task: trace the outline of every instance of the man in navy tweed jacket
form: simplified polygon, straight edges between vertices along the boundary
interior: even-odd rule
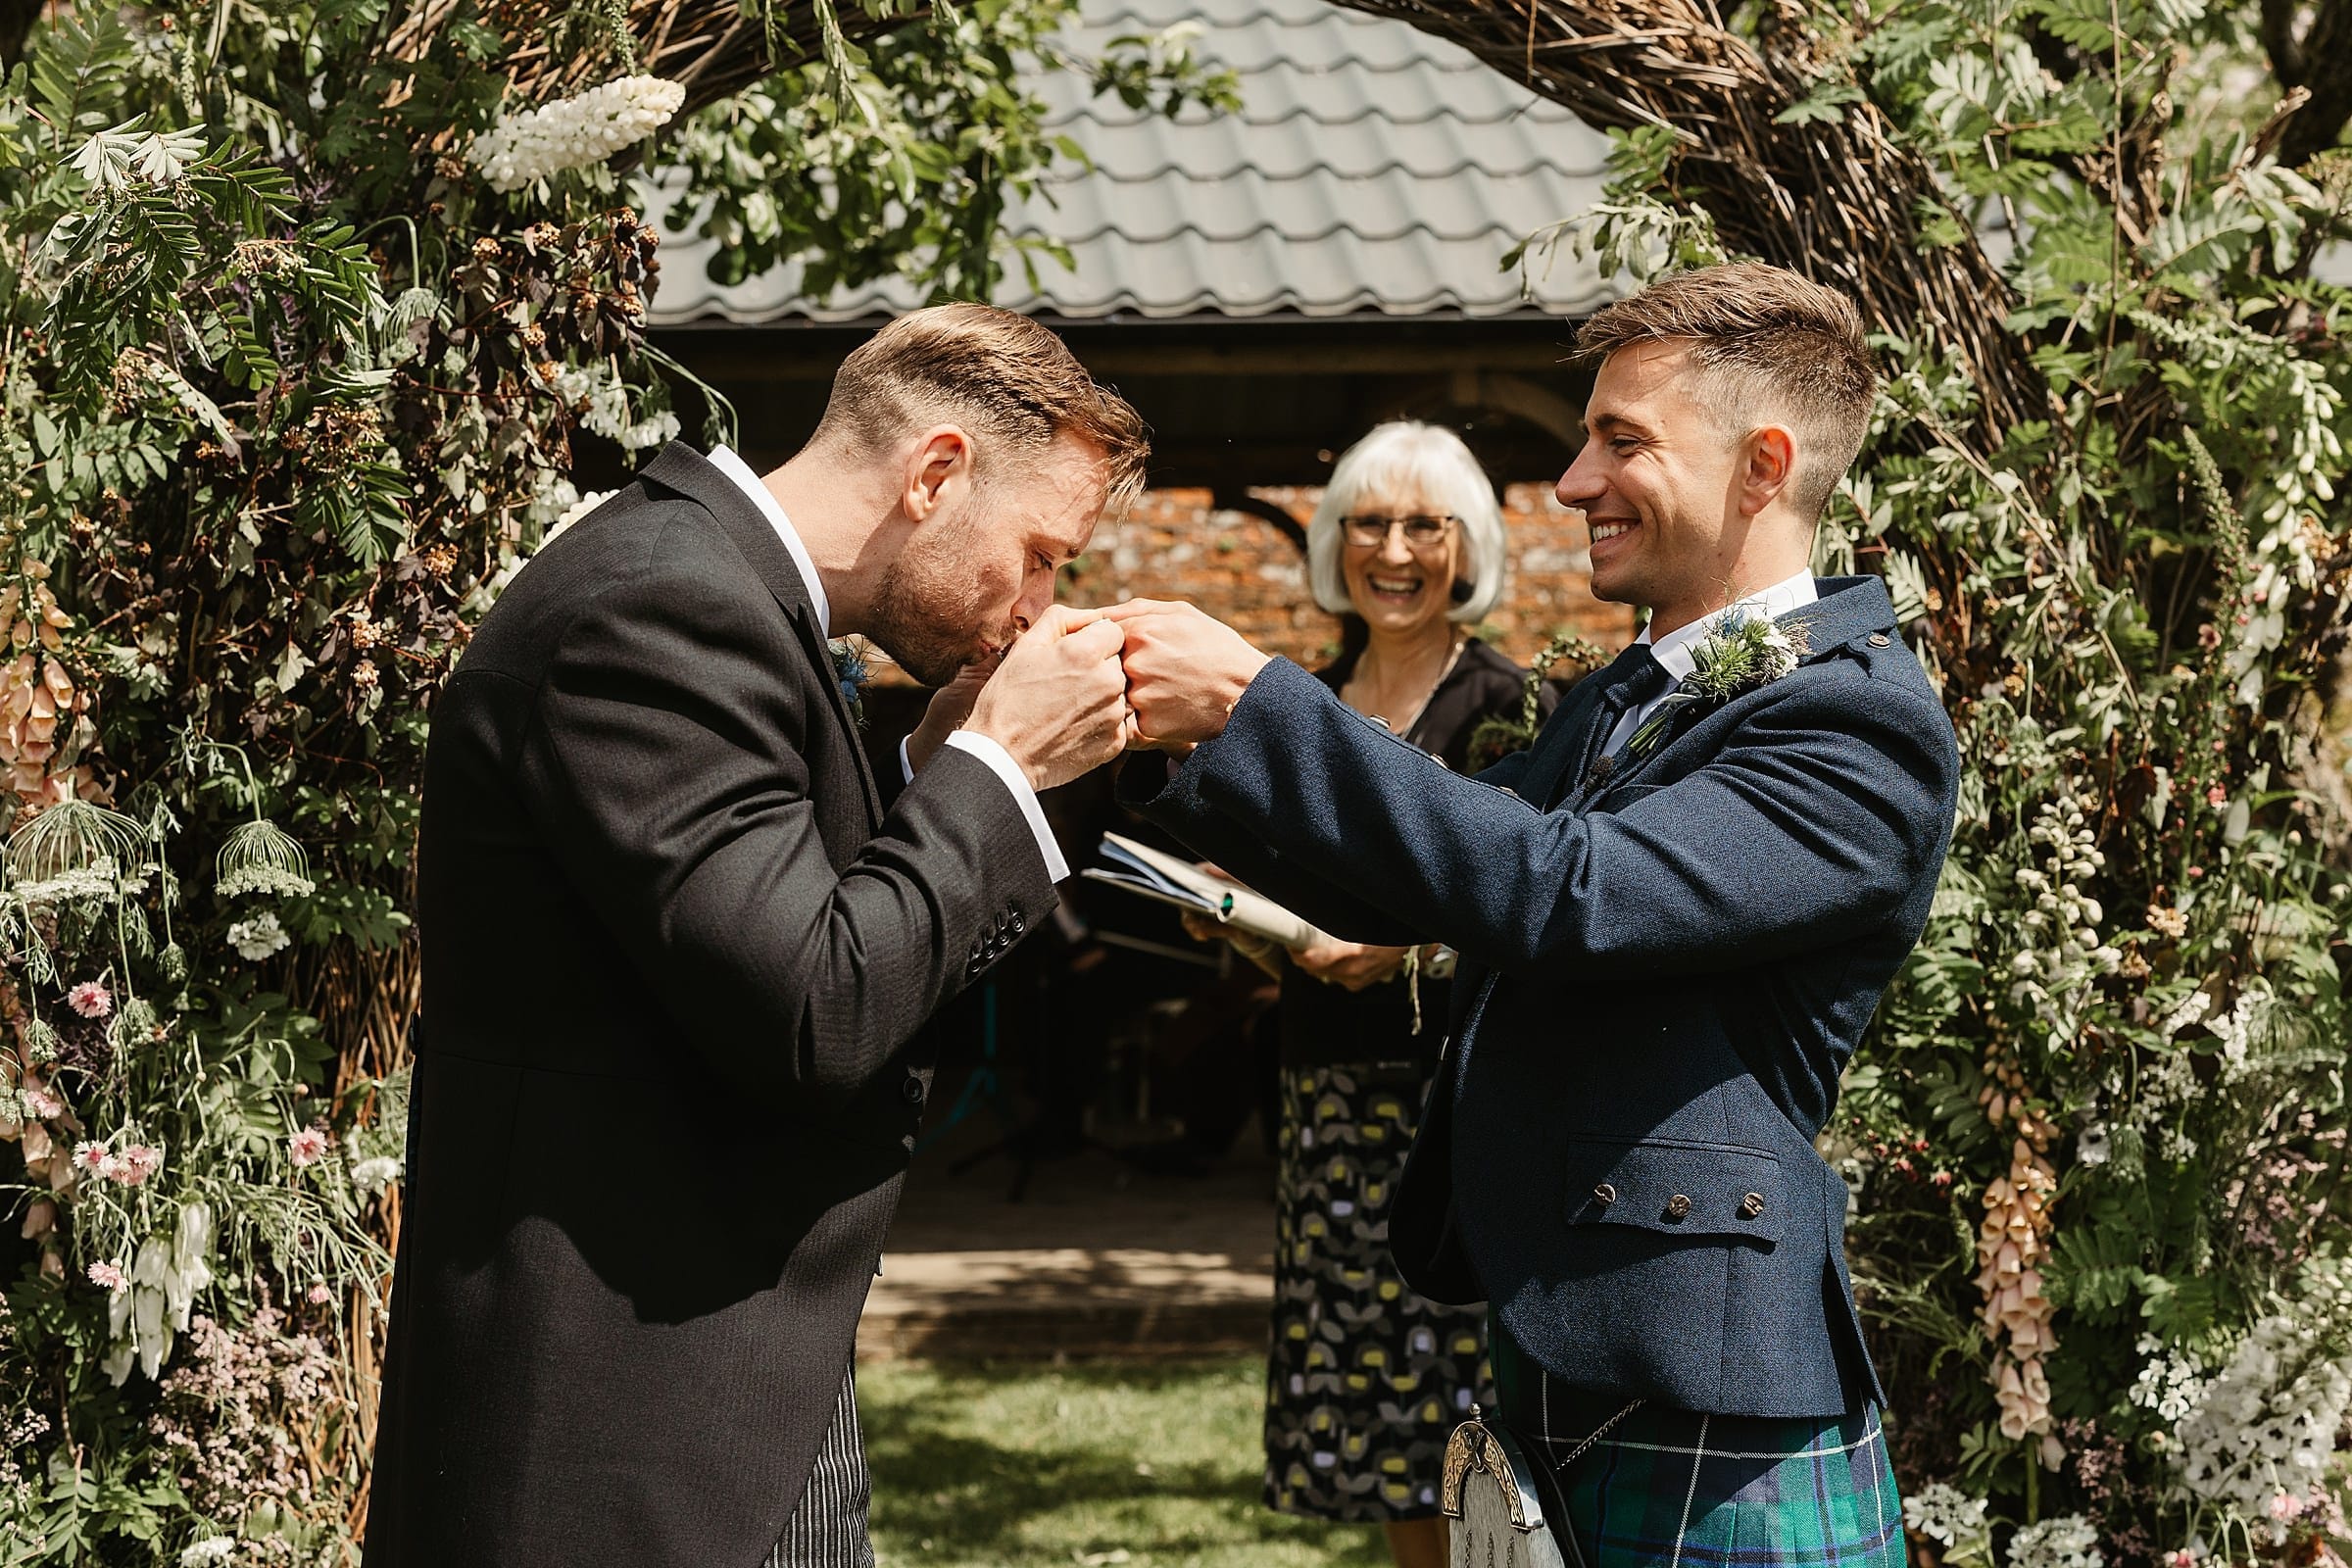
[[[1813,579],[1807,567],[1817,517],[1863,442],[1875,380],[1857,312],[1842,296],[1771,267],[1740,266],[1680,274],[1594,317],[1579,345],[1600,361],[1583,448],[1557,491],[1592,526],[1593,592],[1650,610],[1642,640],[1570,695],[1530,749],[1476,778],[1457,776],[1341,705],[1313,678],[1185,606],[1133,607],[1126,614],[1130,701],[1141,736],[1190,758],[1132,761],[1121,793],[1193,848],[1340,936],[1370,943],[1446,943],[1461,956],[1447,1054],[1392,1217],[1392,1243],[1409,1282],[1437,1299],[1492,1302],[1504,1418],[1566,1462],[1596,1430],[1604,1441],[1558,1478],[1586,1561],[1899,1562],[1900,1521],[1875,1415],[1883,1400],[1851,1298],[1843,1251],[1846,1190],[1814,1150],[1855,1045],[1924,924],[1950,835],[1958,767],[1953,731],[1876,577]]]

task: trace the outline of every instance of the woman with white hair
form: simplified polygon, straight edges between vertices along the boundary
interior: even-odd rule
[[[1431,1304],[1402,1285],[1387,1253],[1387,1209],[1435,1067],[1447,1003],[1438,948],[1411,956],[1418,973],[1407,981],[1408,950],[1334,942],[1293,953],[1202,922],[1194,934],[1225,938],[1281,980],[1282,1119],[1277,1199],[1276,1295],[1265,1426],[1265,1501],[1279,1511],[1335,1521],[1382,1524],[1398,1568],[1444,1565],[1446,1540],[1437,1498],[1446,1439],[1474,1401],[1494,1406],[1482,1312]],[[1459,437],[1443,427],[1400,420],[1377,426],[1341,457],[1307,531],[1310,585],[1319,607],[1353,619],[1347,653],[1319,674],[1347,703],[1459,770],[1494,760],[1471,757],[1474,732],[1490,717],[1518,717],[1526,673],[1470,633],[1499,600],[1506,575],[1502,519],[1492,483]]]

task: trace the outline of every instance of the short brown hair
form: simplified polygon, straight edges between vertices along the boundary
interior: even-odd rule
[[[849,439],[865,448],[895,440],[922,422],[944,414],[1006,440],[1015,451],[1040,452],[1067,433],[1103,453],[1109,501],[1122,505],[1141,490],[1149,454],[1149,428],[1125,398],[1095,380],[1053,331],[1017,314],[978,304],[958,303],[919,310],[898,318],[850,354],[837,373],[814,439]]]
[[[1740,411],[1760,400],[1785,417],[1800,438],[1797,470],[1791,477],[1791,504],[1809,520],[1816,521],[1865,441],[1877,380],[1860,311],[1847,296],[1787,270],[1759,263],[1735,263],[1672,273],[1627,299],[1610,304],[1585,322],[1577,337],[1578,356],[1595,364],[1620,350],[1652,341],[1685,341],[1706,384],[1700,396],[1730,423],[1745,417]]]

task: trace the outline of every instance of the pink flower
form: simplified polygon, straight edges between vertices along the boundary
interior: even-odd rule
[[[69,1006],[77,1014],[86,1019],[103,1019],[112,1013],[114,1004],[111,993],[98,981],[85,981],[71,988],[66,999]]]
[[[140,1185],[160,1168],[161,1158],[160,1152],[151,1147],[142,1145],[125,1146],[119,1155],[121,1170],[117,1178],[125,1185],[134,1187]]]
[[[306,1298],[309,1302],[316,1305],[327,1305],[333,1300],[333,1293],[324,1283],[318,1283],[310,1287]]]
[[[2166,1555],[2164,1559],[2165,1568],[2194,1568],[2198,1560],[2197,1554],[2190,1547],[2181,1547]]]
[[[119,1267],[109,1262],[97,1262],[89,1265],[87,1269],[88,1278],[94,1283],[112,1291],[122,1291],[125,1285],[125,1279]]]
[[[27,1084],[23,1089],[23,1098],[35,1116],[45,1119],[54,1119],[64,1116],[66,1108],[61,1099],[44,1089]]]
[[[71,1162],[77,1168],[94,1173],[102,1173],[103,1168],[112,1158],[111,1152],[102,1144],[84,1140],[75,1146]]]
[[[2227,805],[2229,801],[2229,794],[2224,786],[2217,784],[2209,788],[2206,797],[2210,806],[2218,808]]]
[[[2295,1519],[2305,1510],[2301,1500],[2282,1491],[2275,1495],[2268,1504],[2268,1512],[2273,1519],[2283,1522]]]
[[[327,1138],[322,1129],[311,1127],[295,1132],[288,1141],[288,1152],[292,1163],[298,1167],[307,1167],[318,1162],[327,1151]]]

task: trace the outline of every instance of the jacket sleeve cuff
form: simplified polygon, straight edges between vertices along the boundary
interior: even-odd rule
[[[945,744],[965,751],[990,766],[1011,794],[1036,842],[1050,880],[1057,883],[1070,877],[1070,869],[1045,817],[1036,794],[1016,763],[999,743],[985,736],[958,729],[948,737]]]

